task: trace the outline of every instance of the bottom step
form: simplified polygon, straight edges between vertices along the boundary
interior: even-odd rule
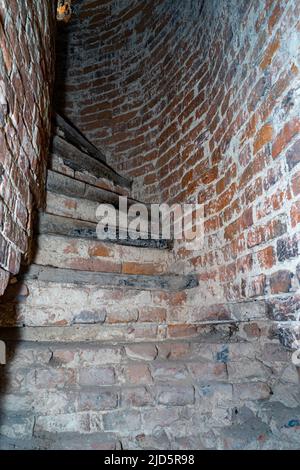
[[[163,290],[177,291],[194,288],[200,284],[196,275],[136,275],[112,273],[101,273],[86,271],[79,271],[75,270],[50,267],[46,267],[33,265],[21,274],[23,279],[34,279],[39,281],[48,282],[65,283],[80,284],[99,285],[99,287],[126,287],[145,290],[150,290],[154,289]]]

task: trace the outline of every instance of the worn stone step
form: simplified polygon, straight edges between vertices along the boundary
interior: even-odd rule
[[[193,308],[188,302],[188,295],[192,298],[197,289],[183,290],[166,290],[157,284],[104,285],[98,284],[92,279],[90,284],[75,277],[74,281],[62,277],[63,283],[59,276],[65,274],[58,270],[48,270],[40,272],[30,272],[17,283],[10,285],[0,303],[1,307],[0,325],[5,327],[20,326],[47,327],[84,326],[83,335],[90,334],[90,340],[133,340],[138,339],[151,340],[155,339],[162,340],[169,338],[176,341],[182,339],[197,340],[199,335],[208,336],[209,340],[218,338],[229,341],[238,333],[243,339],[268,337],[277,340],[275,333],[277,326],[267,320],[242,321],[234,319],[219,321],[208,320],[203,306],[203,312],[195,317]],[[181,289],[182,285],[177,284],[176,288]],[[175,288],[172,278],[171,288]],[[89,272],[86,279],[89,280]],[[180,279],[174,279],[179,283]]]
[[[75,171],[86,171],[98,178],[106,178],[112,181],[116,184],[127,188],[131,188],[131,180],[125,177],[120,175],[107,164],[93,157],[79,149],[56,134],[53,138],[51,150],[52,154],[59,156],[63,161],[65,165],[66,165]]]
[[[78,148],[82,151],[90,155],[101,162],[106,163],[106,157],[104,152],[99,149],[94,145],[75,127],[65,119],[56,112],[53,117],[54,129],[55,134],[61,137],[68,142]]]
[[[118,207],[120,194],[110,189],[101,188],[78,179],[49,169],[47,173],[47,190],[53,193],[57,193],[62,195],[94,201],[100,203],[112,204],[114,207]],[[127,200],[129,206],[138,202],[140,202],[128,197]]]
[[[94,223],[46,213],[40,213],[37,228],[37,233],[42,234],[54,234],[77,238],[85,238],[94,240],[98,240],[96,230],[97,224]],[[140,234],[142,238],[136,239],[129,236],[128,232],[117,227],[116,230],[107,230],[107,241],[118,244],[143,248],[169,249],[173,246],[171,240],[158,239],[160,240],[151,239],[151,234],[147,233]],[[109,237],[109,232],[112,235]]]
[[[54,192],[48,190],[46,200],[46,212],[50,214],[66,217],[78,220],[96,223],[100,222],[100,217],[97,217],[97,211],[99,207],[99,203],[91,199],[85,199],[80,197],[68,196]],[[114,227],[117,225],[120,229],[125,228],[127,229],[127,225],[130,226],[131,221],[135,220],[136,214],[131,215],[115,209],[115,214],[111,214],[109,220],[109,226]],[[141,233],[146,233],[148,238],[148,232],[150,223],[149,212],[147,212],[147,218],[141,217],[141,222],[145,225],[146,230],[141,229]],[[156,238],[159,238],[160,228],[160,223],[153,223],[151,226],[151,232],[155,234]]]
[[[165,250],[159,250],[152,248],[143,248],[130,246],[126,246],[108,242],[62,236],[49,234],[42,234],[37,239],[37,247],[33,262],[39,265],[85,271],[142,275],[153,275],[172,274],[174,261],[172,252]]]
[[[49,154],[48,165],[48,169],[63,176],[66,176],[76,180],[98,188],[106,190],[125,196],[130,197],[131,193],[131,188],[127,188],[123,186],[121,186],[106,178],[105,177],[99,178],[85,170],[81,170],[77,171],[66,165],[63,160],[60,156],[52,153],[53,154]]]
[[[139,275],[111,273],[99,273],[87,271],[80,271],[76,270],[41,266],[32,264],[22,275],[22,279],[31,279],[46,282],[63,284],[67,283],[81,285],[95,285],[99,287],[116,288],[125,288],[139,290],[165,290],[169,292],[175,292],[193,288],[198,286],[199,282],[197,276],[192,274],[188,275],[152,275]]]

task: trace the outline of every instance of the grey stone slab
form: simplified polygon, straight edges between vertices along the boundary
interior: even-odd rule
[[[113,273],[101,273],[46,267],[36,265],[33,265],[21,276],[26,279],[35,279],[41,281],[61,283],[87,284],[94,285],[98,285],[102,287],[124,287],[145,290],[166,290],[177,291],[194,288],[198,286],[198,278],[194,275],[186,275],[182,276],[178,275],[128,275]]]

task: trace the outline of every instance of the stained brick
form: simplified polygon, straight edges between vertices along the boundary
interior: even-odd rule
[[[277,240],[277,255],[278,261],[282,262],[287,260],[298,256],[298,242],[296,237],[292,237],[287,237]]]
[[[92,367],[84,367],[80,369],[79,374],[79,384],[83,386],[92,386],[111,385],[115,383],[115,372],[113,368],[107,367],[96,367],[90,366]]]
[[[276,261],[275,252],[274,248],[271,246],[261,250],[257,253],[258,261],[262,269],[270,269],[274,265]],[[278,255],[278,248],[277,250],[277,257]]]
[[[280,45],[280,40],[278,34],[267,48],[264,55],[263,59],[260,64],[261,69],[264,70],[272,63],[273,57],[277,50],[279,49]]]
[[[256,153],[264,146],[272,140],[273,132],[273,128],[271,124],[265,124],[259,131],[256,137],[254,144],[254,153]]]
[[[273,158],[277,158],[280,154],[287,146],[295,135],[297,135],[300,131],[300,120],[296,118],[291,121],[284,125],[284,126],[280,133],[276,137],[272,147],[272,154]]]
[[[193,386],[179,386],[175,387],[169,386],[160,386],[157,390],[157,400],[158,404],[170,406],[177,406],[192,405],[195,400],[195,392]]]
[[[290,271],[286,270],[280,270],[270,276],[270,283],[271,293],[273,294],[286,293],[290,291],[291,287],[292,274]]]
[[[300,161],[300,140],[297,140],[287,152],[286,154],[286,158],[289,169],[290,170],[296,166]]]

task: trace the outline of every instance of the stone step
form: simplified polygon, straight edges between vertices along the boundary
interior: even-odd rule
[[[34,270],[30,269],[16,284],[10,285],[1,301],[0,325],[7,327],[19,326],[60,328],[75,326],[72,331],[67,328],[65,340],[70,336],[73,340],[83,338],[98,340],[126,341],[135,340],[176,340],[185,339],[198,341],[198,337],[208,336],[208,340],[227,337],[228,341],[238,334],[242,339],[267,337],[277,339],[275,332],[277,325],[271,324],[268,319],[241,320],[234,319],[218,321],[209,319],[205,307],[200,307],[198,313],[190,303],[198,289],[190,288],[192,279],[164,278],[163,286],[155,279],[145,279],[145,284],[132,283],[112,284],[117,279],[108,277],[108,282],[113,285],[104,284],[107,280],[106,276],[92,280],[89,272],[86,278],[77,278],[75,273],[74,278],[69,279],[64,271],[47,268]],[[187,285],[179,283],[190,281],[189,290],[184,289]],[[170,281],[171,290],[163,288],[168,286],[165,281]],[[81,333],[77,330],[82,327]]]
[[[103,151],[94,146],[83,134],[70,123],[56,112],[53,117],[54,130],[54,134],[59,136],[82,151],[88,154],[101,162],[106,163],[106,157]]]
[[[93,240],[97,240],[97,231],[96,233],[97,224],[92,222],[88,222],[67,217],[59,216],[46,213],[40,213],[37,228],[37,234],[53,234],[76,238],[84,238]],[[114,230],[107,230],[107,241],[127,246],[133,246],[143,248],[168,249],[172,247],[172,240],[157,239],[151,239],[151,234],[147,233],[141,234],[142,238],[136,239],[128,235],[128,231],[123,230],[118,227]],[[103,232],[105,226],[102,225]]]
[[[78,179],[78,178],[69,176],[53,170],[49,169],[47,173],[47,189],[49,192],[56,193],[70,197],[81,198],[87,200],[94,201],[98,203],[103,203],[110,204],[117,208],[119,204],[119,197],[123,195],[113,190],[113,187],[108,189],[102,188]],[[127,201],[128,207],[139,202],[131,198],[127,197]]]
[[[125,288],[137,290],[150,290],[167,291],[171,293],[193,288],[198,286],[199,282],[197,276],[192,274],[188,275],[157,275],[153,276],[149,275],[141,275],[110,273],[99,273],[87,271],[80,271],[76,270],[41,266],[32,264],[26,271],[22,273],[22,279],[35,280],[42,282],[65,284],[72,284],[84,286],[86,285],[95,286],[103,288]]]
[[[52,141],[51,153],[61,158],[64,164],[75,171],[86,171],[98,178],[105,178],[113,182],[118,185],[131,189],[131,180],[125,177],[120,175],[112,168],[104,162],[98,160],[76,147],[59,136],[55,135]]]
[[[46,212],[50,214],[88,222],[97,223],[100,221],[100,217],[97,217],[97,211],[100,203],[92,199],[85,199],[81,197],[68,196],[48,190],[46,198]],[[115,213],[111,215],[109,219],[110,221],[109,225],[112,227],[126,228],[126,224],[129,225],[136,217],[136,212],[132,215],[128,214],[128,218],[126,212],[121,212],[117,209],[115,209]],[[141,227],[141,232],[146,233],[148,239],[148,228],[150,224],[150,212],[146,213],[147,218],[141,216],[141,220],[144,224],[146,228],[144,231]],[[159,238],[160,228],[160,223],[150,225],[152,233],[156,234],[156,238]],[[125,222],[127,218],[129,222]]]
[[[174,261],[172,252],[168,250],[159,250],[152,248],[142,248],[138,247],[121,245],[105,241],[78,238],[49,234],[41,234],[37,240],[37,247],[33,262],[38,265],[70,269],[81,271],[102,272],[123,274],[146,275],[153,275],[172,274],[172,270]]]
[[[81,182],[91,185],[91,186],[110,191],[115,193],[121,195],[129,197],[131,193],[131,188],[127,188],[123,186],[121,186],[106,178],[98,178],[94,175],[85,170],[78,171],[73,169],[66,165],[61,157],[52,153],[53,154],[49,154],[48,165],[48,169],[63,176],[66,176]]]

